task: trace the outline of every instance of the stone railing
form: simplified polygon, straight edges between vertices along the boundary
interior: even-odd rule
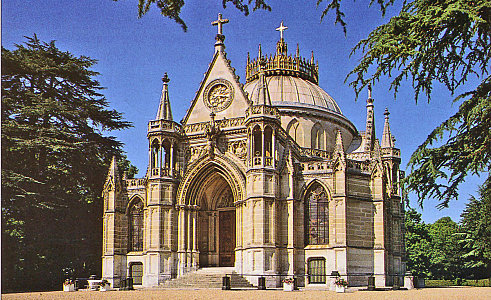
[[[264,166],[273,166],[273,158],[268,156],[263,157],[261,156],[256,156],[254,157],[253,158],[253,166],[259,166],[263,165],[263,161],[264,162]]]
[[[355,153],[349,153],[346,155],[349,159],[361,161],[370,159],[370,154],[367,152],[359,152]]]
[[[145,179],[143,178],[140,178],[136,179],[126,179],[126,184],[127,188],[143,188],[145,185]]]
[[[177,132],[181,132],[182,128],[179,124],[173,121],[165,120],[161,119],[163,120],[154,120],[149,122],[148,125],[148,132],[151,132],[165,130],[171,130]]]
[[[353,170],[358,171],[364,173],[371,173],[370,164],[368,161],[359,161],[348,159],[347,162],[347,167],[349,170]]]
[[[329,162],[305,162],[300,164],[300,169],[305,172],[312,171],[328,171],[332,169],[331,163]]]
[[[246,118],[247,118],[253,115],[266,115],[273,116],[278,119],[280,119],[280,115],[278,109],[275,107],[264,105],[256,105],[249,107],[246,111]]]
[[[171,172],[170,168],[152,168],[151,171],[151,177],[167,177],[176,176],[177,174],[176,170],[175,169]]]
[[[215,120],[215,125],[220,128],[236,127],[240,127],[244,126],[244,122],[245,118],[241,117],[237,118],[234,118],[218,120]],[[186,125],[184,127],[184,132],[187,133],[201,132],[204,131],[209,122],[199,122],[201,123],[197,123]]]
[[[396,157],[400,157],[400,149],[394,148],[382,148],[381,151],[382,156],[389,156]]]
[[[331,159],[332,157],[332,153],[326,150],[317,149],[305,148],[301,148],[301,154],[305,156],[319,157],[327,159]]]

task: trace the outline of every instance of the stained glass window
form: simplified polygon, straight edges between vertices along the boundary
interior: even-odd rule
[[[129,214],[129,251],[143,251],[143,204],[141,201],[137,201],[130,207]]]
[[[327,193],[321,185],[316,183],[308,189],[305,206],[306,208],[306,245],[328,244],[329,240],[329,205]]]

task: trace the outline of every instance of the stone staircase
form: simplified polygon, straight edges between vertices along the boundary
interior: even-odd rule
[[[222,279],[226,274],[231,278],[231,288],[249,288],[253,287],[252,284],[243,277],[235,272],[233,267],[210,267],[208,268],[203,268],[193,272],[190,272],[175,279],[167,281],[159,286],[162,288],[222,288]]]

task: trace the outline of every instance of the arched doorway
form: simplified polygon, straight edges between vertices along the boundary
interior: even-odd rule
[[[235,247],[236,243],[235,236],[235,211],[233,194],[230,186],[222,174],[215,169],[215,172],[211,172],[203,179],[201,187],[198,193],[198,204],[199,208],[198,217],[198,235],[199,267],[222,266],[234,266],[235,258]]]

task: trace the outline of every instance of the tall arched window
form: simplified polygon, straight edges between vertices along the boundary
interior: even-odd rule
[[[287,127],[288,133],[293,140],[298,143],[299,143],[300,132],[299,127],[299,122],[295,119],[293,119],[289,124]]]
[[[164,151],[163,157],[164,156],[162,169],[163,168],[170,169],[171,167],[171,144],[167,139],[162,142],[162,151]]]
[[[313,127],[311,131],[311,148],[314,149],[320,149],[325,150],[324,141],[324,131],[322,127],[319,123],[316,123]]]
[[[138,200],[133,202],[129,208],[129,231],[128,229],[129,235],[129,247],[128,251],[142,251],[143,249],[143,202],[140,200]]]
[[[253,130],[253,145],[252,149],[253,153],[253,165],[257,165],[261,164],[262,150],[262,132],[260,127],[256,125]]]
[[[151,151],[151,167],[152,169],[157,168],[159,167],[159,163],[160,159],[159,160],[160,154],[160,147],[159,143],[157,139],[156,139],[152,142]]]
[[[329,244],[329,199],[326,191],[320,184],[316,182],[307,191],[305,199],[305,235],[306,233],[305,242],[306,245],[310,245]]]
[[[273,152],[274,151],[272,138],[273,132],[271,128],[272,127],[267,126],[264,131],[264,154],[265,158],[264,164],[270,166],[272,165],[272,158],[274,157]]]

